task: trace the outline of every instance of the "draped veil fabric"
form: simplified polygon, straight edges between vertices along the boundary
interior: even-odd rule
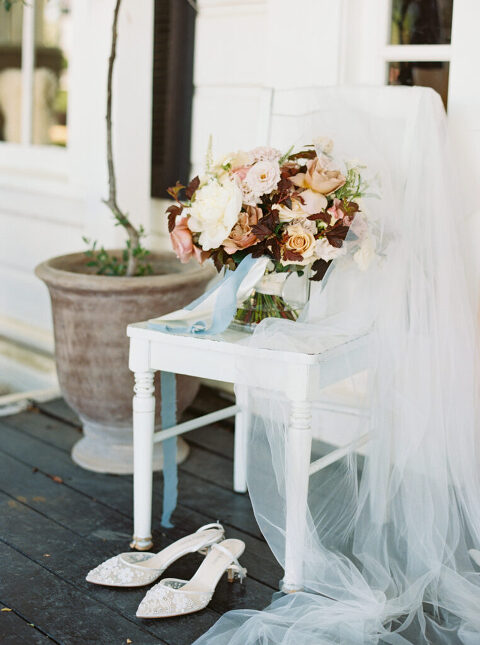
[[[383,88],[329,88],[276,93],[271,128],[271,143],[283,150],[321,135],[335,140],[334,158],[359,160],[367,167],[364,173],[375,178],[374,196],[363,199],[363,208],[375,224],[377,254],[366,270],[361,271],[349,256],[338,259],[322,284],[314,287],[309,309],[301,323],[270,319],[261,323],[249,341],[255,346],[294,351],[320,352],[330,344],[368,332],[372,335],[371,368],[344,385],[360,395],[368,415],[346,418],[314,408],[313,431],[321,437],[323,427],[347,429],[351,438],[370,432],[365,459],[354,453],[310,477],[307,520],[308,530],[304,553],[304,591],[280,597],[263,611],[230,611],[199,640],[196,645],[370,645],[381,643],[396,645],[480,644],[480,574],[468,551],[480,547],[480,492],[478,472],[478,391],[475,311],[476,295],[472,277],[467,281],[463,261],[467,251],[466,216],[475,206],[455,179],[444,111],[439,97],[431,89],[387,87]],[[279,395],[249,391],[252,420],[249,445],[248,487],[258,523],[278,561],[285,563],[285,487],[296,483],[285,479],[284,452],[289,406]]]

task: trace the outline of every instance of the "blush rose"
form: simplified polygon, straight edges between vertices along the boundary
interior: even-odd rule
[[[245,210],[240,213],[237,224],[233,228],[228,238],[223,243],[224,248],[227,253],[231,255],[238,251],[249,247],[257,243],[258,240],[252,231],[251,227],[257,224],[259,220],[262,216],[262,212],[260,208],[252,206],[246,206]]]
[[[170,235],[170,237],[173,249],[178,259],[183,263],[187,263],[193,256],[200,264],[208,257],[208,253],[205,253],[193,244],[192,234],[188,226],[188,217],[185,215],[181,215],[177,217],[175,226]]]

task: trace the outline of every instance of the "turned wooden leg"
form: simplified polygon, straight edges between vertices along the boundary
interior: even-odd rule
[[[154,371],[134,372],[135,382],[134,388],[133,407],[134,481],[134,534],[130,547],[139,550],[147,550],[152,547],[151,524],[152,507],[153,447],[153,439],[155,419]]]
[[[234,454],[234,468],[233,487],[235,492],[244,493],[247,491],[247,457],[248,441],[249,419],[250,415],[247,411],[246,400],[246,393],[244,393],[242,388],[241,392],[237,396],[237,403],[240,407],[240,411],[235,416]]]
[[[307,503],[309,479],[309,469],[311,457],[311,404],[306,401],[292,401],[290,422],[287,431],[285,451],[286,481],[286,530],[285,573],[282,586],[282,591],[289,593],[302,590],[304,577],[304,548],[307,524]]]

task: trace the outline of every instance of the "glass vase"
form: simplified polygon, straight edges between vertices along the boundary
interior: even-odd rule
[[[267,318],[279,318],[296,321],[308,302],[310,294],[309,268],[307,266],[300,271],[289,269],[282,272],[267,269],[262,279],[255,287],[249,296],[237,310],[231,327],[247,331],[253,331],[258,323]]]

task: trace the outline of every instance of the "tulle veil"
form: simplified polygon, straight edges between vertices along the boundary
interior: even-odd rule
[[[310,306],[302,322],[264,320],[249,340],[254,346],[314,353],[364,333],[370,336],[370,369],[318,394],[324,402],[354,398],[364,411],[359,417],[314,405],[313,428],[315,437],[332,436],[353,438],[371,433],[364,455],[356,452],[310,477],[303,591],[278,598],[264,611],[232,611],[225,616],[195,643],[201,645],[372,645],[377,643],[397,645],[480,644],[480,574],[468,550],[480,548],[480,507],[477,435],[478,394],[476,330],[476,291],[471,277],[466,276],[464,257],[467,250],[466,216],[473,204],[455,176],[444,108],[438,95],[430,89],[397,87],[370,88],[346,87],[276,92],[269,141],[283,150],[322,134],[335,141],[334,157],[360,161],[373,181],[372,196],[364,199],[362,207],[374,223],[376,252],[367,269],[359,270],[349,255],[335,261],[322,284],[314,286]],[[258,523],[278,561],[285,563],[285,439],[289,416],[288,405],[280,395],[250,390],[247,395],[252,416],[249,444],[248,486]]]

